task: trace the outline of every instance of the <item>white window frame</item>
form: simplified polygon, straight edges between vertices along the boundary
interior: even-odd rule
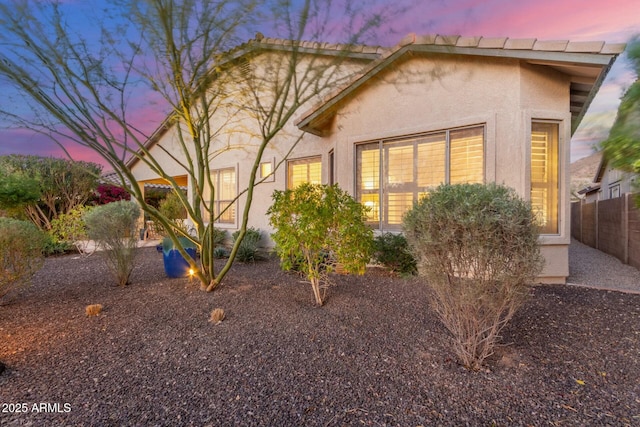
[[[487,123],[479,123],[472,125],[464,126],[400,137],[379,139],[355,144],[355,165],[354,172],[355,192],[357,200],[368,206],[375,206],[375,200],[362,201],[365,194],[377,195],[377,220],[369,222],[371,226],[381,231],[396,231],[401,228],[401,224],[389,224],[388,186],[385,182],[388,174],[385,152],[395,144],[402,144],[405,140],[409,145],[413,144],[413,152],[416,153],[421,139],[444,134],[444,183],[449,183],[451,178],[451,134],[457,131],[462,131],[470,129],[482,128],[482,183],[486,182],[487,178]],[[362,147],[378,145],[371,149],[377,151],[379,157],[377,161],[379,184],[371,190],[365,192],[360,182],[360,164]],[[412,167],[413,181],[403,184],[407,190],[403,194],[413,193],[411,203],[415,202],[422,195],[428,193],[428,188],[418,188],[417,177],[418,165],[416,164],[417,160],[414,154]],[[433,142],[422,142],[427,145]]]

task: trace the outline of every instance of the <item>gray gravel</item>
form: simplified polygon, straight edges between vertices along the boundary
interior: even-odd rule
[[[570,267],[570,276],[567,280],[568,284],[592,287],[597,289],[614,290],[635,293],[640,293],[640,270],[624,264],[619,260],[612,256],[583,244],[575,239],[572,239],[569,251]]]
[[[471,373],[459,366],[450,351],[447,333],[428,307],[429,293],[419,280],[394,277],[381,269],[370,269],[364,277],[338,276],[324,308],[314,308],[311,289],[299,276],[281,272],[274,260],[235,265],[223,287],[208,295],[186,279],[165,279],[160,256],[153,248],[140,249],[139,265],[128,288],[115,288],[98,255],[85,260],[71,256],[49,259],[30,287],[0,307],[0,358],[8,367],[0,377],[0,426],[415,426],[423,425],[468,426],[629,426],[640,424],[640,296],[571,286],[538,286],[532,289],[532,297],[503,332],[504,346],[490,359],[486,371]],[[226,309],[227,319],[217,327],[208,322],[210,311],[218,306]],[[87,319],[84,307],[96,303],[104,304],[103,315]]]

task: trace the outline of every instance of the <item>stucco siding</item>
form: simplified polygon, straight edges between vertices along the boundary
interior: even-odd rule
[[[427,57],[412,59],[375,78],[358,90],[337,114],[328,138],[335,151],[337,183],[355,195],[356,191],[355,174],[355,145],[364,142],[480,124],[485,125],[485,181],[502,183],[511,187],[528,200],[530,189],[529,172],[531,119],[554,120],[560,124],[560,169],[568,165],[569,120],[569,81],[559,73],[522,65],[516,60],[496,60],[489,62],[476,58],[437,58]],[[563,282],[568,273],[564,260],[568,257],[569,209],[567,205],[565,174],[560,175],[560,232],[558,236],[546,236],[541,240],[547,261],[541,280],[552,282]]]

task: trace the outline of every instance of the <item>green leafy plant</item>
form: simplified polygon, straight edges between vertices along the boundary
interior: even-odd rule
[[[45,241],[43,247],[43,252],[46,257],[69,253],[77,250],[73,244],[66,241],[60,240],[49,233],[45,233]]]
[[[74,208],[88,202],[94,195],[94,191],[97,186],[102,166],[93,163],[48,157],[12,154],[0,157],[0,174],[17,177],[18,181],[14,180],[8,189],[15,196],[16,190],[20,188],[20,202],[21,208],[29,219],[40,229],[46,231],[51,228],[51,221],[61,214],[70,212]],[[5,197],[2,184],[0,187],[0,205]],[[35,198],[38,193],[39,197]]]
[[[213,235],[214,246],[219,247],[224,246],[228,235],[227,231],[225,230],[214,228]],[[234,235],[234,242],[237,235],[237,231]]]
[[[412,275],[417,273],[417,263],[414,257],[410,252],[406,238],[403,234],[388,233],[384,233],[375,238],[374,243],[374,259],[381,264],[393,271],[405,275]]]
[[[55,241],[65,246],[74,246],[81,255],[89,255],[93,252],[89,250],[89,239],[86,225],[84,221],[84,217],[91,209],[91,207],[83,206],[78,206],[66,214],[61,214],[55,219],[51,221],[51,229],[49,233]]]
[[[186,226],[185,219],[187,218],[187,214],[178,194],[174,191],[168,193],[164,199],[159,202],[159,211],[162,216],[166,218],[175,230],[180,230],[184,233],[186,233]],[[167,233],[160,222],[156,224],[156,229],[159,234],[165,236]]]
[[[528,286],[540,271],[543,264],[538,245],[538,230],[535,217],[529,204],[517,196],[513,190],[499,185],[462,184],[458,185],[442,185],[418,202],[404,217],[404,229],[411,249],[419,264],[420,272],[426,279],[426,283],[433,291],[432,306],[453,337],[454,350],[463,365],[472,370],[478,370],[486,358],[491,355],[500,332],[528,296]]]
[[[338,186],[316,185],[305,183],[293,190],[275,191],[273,195],[274,202],[267,212],[270,217],[270,224],[277,230],[272,235],[282,267],[287,270],[294,267],[294,261],[302,261],[298,266],[300,271],[305,274],[311,283],[316,303],[322,306],[326,291],[326,279],[324,272],[335,270],[335,266],[338,262],[345,272],[363,274],[367,263],[370,259],[372,250],[373,232],[366,224],[366,209]]]
[[[242,242],[240,242],[236,256],[240,261],[245,262],[255,261],[257,256],[257,252],[259,243],[261,239],[261,234],[260,230],[251,227],[246,230],[246,233],[243,238]],[[238,239],[240,232],[236,230],[232,235],[234,242]]]
[[[136,233],[137,221],[140,215],[140,208],[135,202],[127,201],[119,201],[95,207],[84,215],[84,219],[89,237],[94,240],[102,247],[105,259],[119,286],[127,285],[134,266],[138,237]]]
[[[216,247],[213,254],[214,258],[219,259],[225,258],[228,257],[229,253],[228,252],[224,247]]]
[[[29,280],[41,267],[44,261],[43,250],[45,239],[45,233],[41,232],[35,225],[30,222],[0,217],[0,298],[4,297],[7,293],[26,284]]]

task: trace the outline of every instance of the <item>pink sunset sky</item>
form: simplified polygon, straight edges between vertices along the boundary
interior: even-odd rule
[[[640,34],[640,0],[409,0],[397,0],[398,4],[408,4],[407,12],[391,24],[397,38],[386,41],[390,45],[396,44],[407,33],[520,38],[535,38],[545,40],[600,41],[610,43],[625,43],[634,35]],[[617,61],[595,99],[571,143],[571,161],[576,160],[590,154],[593,146],[606,137],[615,116],[620,98],[624,91],[636,78],[623,54]],[[65,157],[63,150],[46,137],[26,130],[0,128],[0,155],[15,153]],[[137,111],[138,126],[151,132],[164,117],[159,108]],[[69,142],[65,147],[74,160],[83,160],[104,163],[94,152]],[[266,36],[276,36],[265,32]]]

